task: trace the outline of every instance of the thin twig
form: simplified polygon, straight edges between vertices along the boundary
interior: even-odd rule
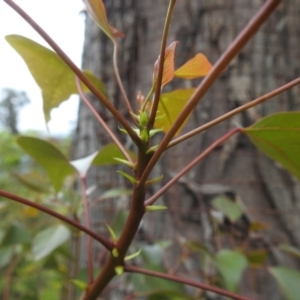
[[[150,270],[143,269],[135,266],[130,265],[126,265],[124,268],[125,272],[142,274],[158,278],[160,278],[172,281],[181,283],[198,288],[208,291],[214,292],[214,293],[228,297],[229,297],[236,300],[253,300],[245,296],[239,295],[229,291],[224,290],[220,288],[212,286],[208,284],[198,282],[177,276],[154,271]]]
[[[122,97],[128,110],[128,113],[133,112],[133,110],[124,88],[122,80],[121,80],[118,68],[117,58],[118,52],[118,42],[115,40],[113,44],[114,49],[113,50],[113,67],[117,82],[118,85],[120,89]],[[130,113],[130,115],[134,123],[136,123],[136,121]]]
[[[144,184],[153,168],[164,151],[178,130],[189,115],[208,90],[230,62],[241,50],[253,35],[257,32],[259,28],[282,0],[270,0],[265,3],[235,40],[233,41],[214,66],[197,88],[194,93],[161,142],[147,166],[139,182],[138,187],[142,186]]]
[[[86,194],[86,177],[84,176],[80,176],[81,187],[82,195],[82,200],[84,208],[85,216],[86,227],[90,230],[91,230],[91,223],[89,211],[87,195]],[[88,281],[89,285],[93,283],[93,256],[92,239],[90,235],[86,238],[88,239],[87,244],[87,251],[88,271]]]
[[[165,53],[167,40],[170,23],[173,9],[176,2],[176,0],[170,0],[168,9],[164,28],[160,53],[160,58],[159,62],[158,73],[156,81],[155,93],[154,98],[152,105],[148,123],[147,126],[148,130],[152,129],[155,119],[161,92],[161,88],[163,76],[164,65],[165,57]]]
[[[167,148],[168,149],[197,134],[202,132],[221,122],[230,118],[235,115],[248,109],[264,102],[274,97],[279,94],[284,92],[289,89],[300,83],[300,77],[296,79],[270,92],[256,99],[237,108],[211,121],[185,134],[175,139],[170,142]]]
[[[238,132],[240,132],[240,128],[235,128],[230,131],[217,140],[212,144],[204,151],[191,162],[174,177],[155,194],[145,202],[145,206],[153,205],[155,201],[161,196],[172,186],[183,176],[189,171],[204,158],[211,153],[214,149],[220,145],[226,140]]]
[[[118,147],[128,161],[133,162],[133,160],[117,137],[102,118],[93,106],[85,95],[83,91],[78,77],[76,76],[75,78],[78,91],[82,99],[99,122],[103,127],[108,134]]]
[[[89,89],[102,103],[113,115],[121,124],[135,143],[139,146],[141,142],[140,139],[123,116],[109,101],[92,83],[84,74],[73,62],[54,41],[32,18],[15,3],[11,0],[2,0],[10,6],[29,24],[34,28],[53,49],[58,55],[80,79]]]
[[[11,200],[27,205],[54,217],[68,224],[89,235],[99,242],[107,249],[110,251],[114,248],[114,243],[104,238],[75,221],[60,214],[44,206],[24,198],[8,192],[6,191],[0,190],[0,196],[4,197]]]

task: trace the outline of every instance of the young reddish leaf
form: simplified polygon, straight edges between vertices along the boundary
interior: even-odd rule
[[[73,94],[77,94],[78,92],[75,81],[75,77],[73,72],[69,68],[57,54],[51,50],[25,37],[17,35],[10,35],[6,37],[7,42],[13,47],[24,60],[36,82],[42,91],[43,101],[43,108],[46,122],[50,121],[50,112],[53,108],[57,107],[66,100]],[[91,73],[87,71],[84,71],[85,74],[100,91],[106,95],[106,92],[103,83]],[[84,92],[89,92],[86,86],[82,85]]]
[[[161,94],[160,103],[159,101],[157,117],[158,116],[153,127],[161,129],[166,133],[170,128],[182,110],[185,105],[193,94],[195,89],[191,88],[192,89],[181,89],[175,90],[171,92]],[[181,130],[188,120],[187,118],[176,134],[177,136]]]
[[[271,158],[278,162],[300,180],[300,112],[285,112],[271,115],[260,120],[256,123],[248,128],[242,129],[242,132],[246,134],[258,149]]]
[[[174,75],[177,77],[188,79],[193,79],[206,76],[211,69],[212,69],[212,65],[211,64],[208,60],[206,56],[201,53],[197,53],[195,57],[186,62],[185,64],[175,71]]]
[[[86,0],[86,7],[88,12],[92,18],[97,24],[113,42],[116,37],[123,37],[124,35],[123,33],[113,27],[110,26],[107,19],[106,10],[102,0]]]
[[[176,45],[180,42],[176,41],[175,41],[168,46],[165,51],[164,64],[163,70],[162,87],[171,81],[174,77],[174,56]],[[154,85],[156,85],[156,81],[157,79],[159,66],[160,60],[160,55],[154,65],[154,72],[153,77]]]

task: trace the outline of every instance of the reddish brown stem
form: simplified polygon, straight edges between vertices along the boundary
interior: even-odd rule
[[[130,156],[125,149],[116,136],[112,131],[107,124],[102,118],[93,106],[85,95],[81,87],[78,77],[75,77],[76,83],[77,88],[80,95],[85,104],[87,105],[90,110],[109,135],[111,138],[115,143],[126,158],[128,161],[133,162],[132,158]]]
[[[114,244],[110,241],[104,238],[75,221],[60,214],[44,206],[26,199],[6,191],[0,190],[0,196],[4,197],[11,200],[21,203],[34,208],[58,219],[89,235],[102,244],[106,249],[111,250],[114,248]]]
[[[207,129],[221,122],[230,118],[235,115],[264,102],[287,90],[292,88],[300,83],[300,77],[296,79],[270,92],[256,99],[237,108],[211,121],[175,139],[170,142],[167,148],[169,148],[168,149],[197,134],[202,132]]]
[[[84,74],[73,62],[63,51],[52,39],[26,12],[21,9],[17,4],[10,0],[2,0],[10,6],[29,24],[34,28],[53,49],[60,57],[69,67],[76,75],[102,103],[113,115],[121,124],[135,143],[138,145],[142,142],[141,141],[137,134],[134,132],[130,125],[123,116],[109,101],[92,83]]]
[[[84,176],[85,177],[80,177],[81,186],[82,194],[82,200],[84,208],[86,226],[90,231],[91,229],[91,223],[89,209],[88,204],[88,200],[86,194],[86,177]],[[88,234],[87,239],[88,239],[87,244],[87,251],[88,271],[88,283],[92,285],[93,279],[93,257],[92,238]]]
[[[151,111],[148,122],[147,127],[149,130],[152,129],[155,119],[161,92],[161,88],[163,76],[164,63],[165,57],[165,53],[167,40],[168,32],[170,24],[172,13],[176,0],[170,0],[166,19],[164,28],[160,53],[160,58],[159,62],[158,73],[156,83],[154,99],[152,104]]]
[[[229,297],[236,300],[252,300],[252,299],[245,296],[243,296],[224,290],[220,288],[216,287],[206,284],[183,278],[174,275],[166,274],[150,270],[143,269],[135,266],[127,265],[123,268],[125,272],[142,274],[158,278],[160,278],[172,281],[181,283],[198,288],[208,291],[214,292],[214,293],[228,297]]]
[[[197,88],[194,93],[161,142],[159,146],[153,155],[141,178],[140,177],[139,185],[144,184],[153,168],[162,154],[164,152],[171,140],[198,103],[230,62],[240,51],[250,39],[278,5],[282,0],[270,0],[265,3],[235,40],[230,45],[228,49],[227,49],[216,63],[212,69]]]
[[[154,195],[145,202],[145,206],[153,205],[155,201],[161,196],[172,186],[183,176],[189,171],[197,164],[208,155],[217,147],[223,143],[226,140],[241,130],[240,128],[235,128],[230,131],[217,140],[211,145],[203,152],[191,162],[174,177],[164,186]]]

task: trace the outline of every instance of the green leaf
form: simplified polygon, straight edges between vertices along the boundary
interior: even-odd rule
[[[120,164],[120,162],[116,161],[115,158],[116,157],[123,159],[126,159],[121,151],[117,146],[116,144],[108,144],[101,149],[98,154],[94,159],[92,165],[98,165],[96,166],[103,165],[113,165]],[[130,156],[133,158],[134,158],[134,154],[132,152],[128,151]]]
[[[175,72],[175,76],[178,77],[188,79],[193,79],[206,76],[211,69],[212,69],[212,65],[211,64],[206,57],[206,56],[201,53],[197,53],[195,57],[191,59],[178,69]]]
[[[237,292],[239,283],[241,279],[243,272],[246,268],[248,264],[247,259],[241,253],[229,250],[222,250],[218,252],[213,261],[221,276],[223,280],[225,288],[233,292]]]
[[[14,254],[14,246],[12,245],[8,246],[2,247],[0,249],[0,269],[4,268],[4,267],[8,266]]]
[[[11,35],[6,36],[6,40],[18,53],[24,60],[37,84],[42,89],[43,103],[43,108],[46,122],[50,121],[50,112],[53,108],[57,107],[66,100],[73,94],[78,94],[78,93],[75,81],[75,76],[73,72],[55,52],[25,37],[18,35]],[[106,95],[104,84],[91,73],[87,71],[84,71],[85,74],[99,90],[99,91]],[[89,92],[88,88],[82,84],[83,92]]]
[[[33,171],[29,171],[31,172],[23,173],[16,173],[12,174],[17,180],[28,188],[36,192],[43,193],[48,193],[49,191],[49,181],[45,179],[42,175],[37,172]]]
[[[124,267],[122,266],[117,266],[116,268],[115,266],[115,271],[118,276],[122,275],[124,271]]]
[[[214,207],[215,208],[220,211],[233,222],[237,221],[242,215],[243,213],[239,205],[235,202],[224,196],[218,196],[212,200],[212,204]]]
[[[117,171],[117,173],[121,175],[125,178],[129,180],[132,184],[137,184],[138,181],[132,176],[122,171]]]
[[[105,224],[108,230],[113,241],[116,242],[117,240],[116,234],[115,233],[113,229],[106,223]]]
[[[124,260],[127,261],[131,260],[136,257],[141,253],[142,249],[139,249],[139,250],[132,254],[125,257]]]
[[[283,295],[284,295],[285,299],[286,300],[297,300],[299,299],[300,291],[300,272],[296,271],[296,270],[285,267],[272,267],[274,268],[270,268],[270,272],[274,277],[278,283]]]
[[[165,206],[155,206],[151,205],[153,206],[146,206],[146,211],[148,212],[167,210],[167,207]]]
[[[74,279],[73,279],[69,281],[81,290],[84,291],[88,288],[88,284],[85,282],[80,280]]]
[[[29,232],[25,226],[20,224],[15,223],[17,224],[12,224],[6,231],[1,243],[2,246],[8,246],[13,245],[26,243],[30,243],[31,239],[31,236]]]
[[[115,160],[119,162],[128,166],[133,169],[135,168],[135,164],[127,160],[122,159],[115,157],[114,158]]]
[[[280,244],[279,247],[279,249],[299,259],[300,257],[300,249],[290,245],[284,244]]]
[[[110,26],[107,19],[106,10],[102,0],[86,0],[85,3],[86,3],[86,7],[88,12],[92,18],[96,23],[105,33],[113,42],[115,39],[115,37],[122,37],[123,35],[121,32],[114,28]]]
[[[23,150],[32,157],[42,166],[47,173],[54,187],[56,192],[60,190],[64,181],[65,177],[73,173],[74,173],[74,168],[70,164],[67,159],[55,146],[48,142],[44,140],[32,137],[21,136],[17,140],[18,143]]]
[[[101,199],[106,199],[119,197],[127,195],[131,195],[132,194],[132,190],[121,188],[115,188],[107,191],[103,194],[102,193]]]
[[[162,94],[159,102],[157,115],[163,117],[156,120],[154,126],[156,128],[161,129],[165,132],[167,132],[173,124],[176,119],[194,92],[195,91],[194,87],[189,89],[181,89],[175,90],[171,92]],[[188,120],[187,118],[176,134],[177,136]]]
[[[278,162],[300,180],[300,112],[284,112],[271,115],[260,120],[252,126],[242,130],[250,139],[258,149],[262,151],[266,155]]]
[[[57,226],[52,226],[44,230],[43,230],[36,235],[33,241],[32,251],[35,260],[39,260],[47,256],[48,255],[64,243],[70,238],[70,230],[64,225],[55,225]]]

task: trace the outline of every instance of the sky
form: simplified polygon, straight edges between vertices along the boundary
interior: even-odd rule
[[[0,0],[0,91],[4,88],[11,88],[21,91],[25,91],[30,99],[31,103],[22,109],[19,120],[19,129],[23,132],[30,129],[37,130],[46,133],[46,127],[43,114],[41,92],[28,70],[26,65],[22,59],[8,43],[4,39],[5,35],[15,34],[22,35],[35,41],[45,46],[49,47],[37,33],[14,11],[4,2]],[[80,66],[84,36],[84,16],[81,12],[84,7],[82,0],[15,0],[15,2],[23,8],[58,44],[77,65]],[[78,106],[78,96],[72,96],[69,100],[61,104],[59,108],[53,110],[51,114],[51,121],[48,123],[51,135],[65,135],[75,128],[76,122]]]

